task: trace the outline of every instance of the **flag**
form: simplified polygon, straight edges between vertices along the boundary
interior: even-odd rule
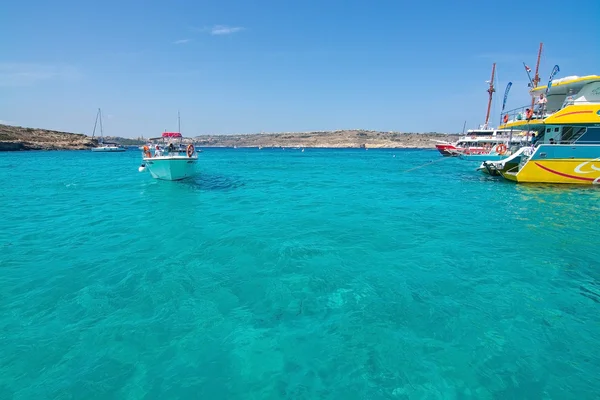
[[[552,80],[554,77],[560,70],[558,65],[555,65],[552,70],[547,86],[546,91],[546,97],[547,95],[549,90],[552,84]]]
[[[529,79],[529,87],[533,87],[533,82],[530,75],[531,70],[523,61],[523,64],[524,66]]]
[[[504,96],[502,108],[502,112],[504,111],[507,99],[508,94],[510,89],[512,85],[512,82],[509,82],[506,87]]]

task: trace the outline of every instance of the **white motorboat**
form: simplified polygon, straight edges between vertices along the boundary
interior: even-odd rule
[[[98,146],[91,149],[93,153],[94,152],[123,152],[127,150],[117,143],[113,142],[108,142],[104,141],[103,132],[102,115],[101,110],[99,107],[96,117],[92,138],[93,139],[95,135],[96,128],[99,121],[100,132],[100,136],[98,140]]]
[[[197,172],[198,152],[190,139],[184,139],[180,132],[164,132],[161,137],[149,139],[149,144],[143,146],[143,162],[139,169],[140,172],[149,171],[153,178],[163,180],[175,181],[193,177]]]

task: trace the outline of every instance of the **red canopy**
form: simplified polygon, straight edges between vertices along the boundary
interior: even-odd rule
[[[178,138],[183,136],[178,132],[164,132],[162,135],[162,137],[167,137]]]

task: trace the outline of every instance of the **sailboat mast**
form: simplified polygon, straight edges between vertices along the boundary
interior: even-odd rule
[[[98,111],[95,119],[95,122],[93,130],[92,139],[94,138],[96,129],[98,122],[98,118],[99,114]]]
[[[103,132],[102,117],[101,110],[99,107],[98,112],[100,124],[100,128],[101,136],[103,139]]]
[[[489,97],[486,116],[485,121],[485,122],[484,126],[487,130],[490,113],[493,95],[495,91],[494,86],[494,80],[496,63],[493,63],[492,73],[490,82],[489,87],[487,91],[489,93]]]

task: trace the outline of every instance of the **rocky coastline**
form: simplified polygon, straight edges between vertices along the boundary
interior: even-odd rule
[[[46,150],[80,150],[91,149],[97,145],[97,141],[83,134],[70,133],[43,129],[19,127],[18,126],[0,125],[0,151]]]

